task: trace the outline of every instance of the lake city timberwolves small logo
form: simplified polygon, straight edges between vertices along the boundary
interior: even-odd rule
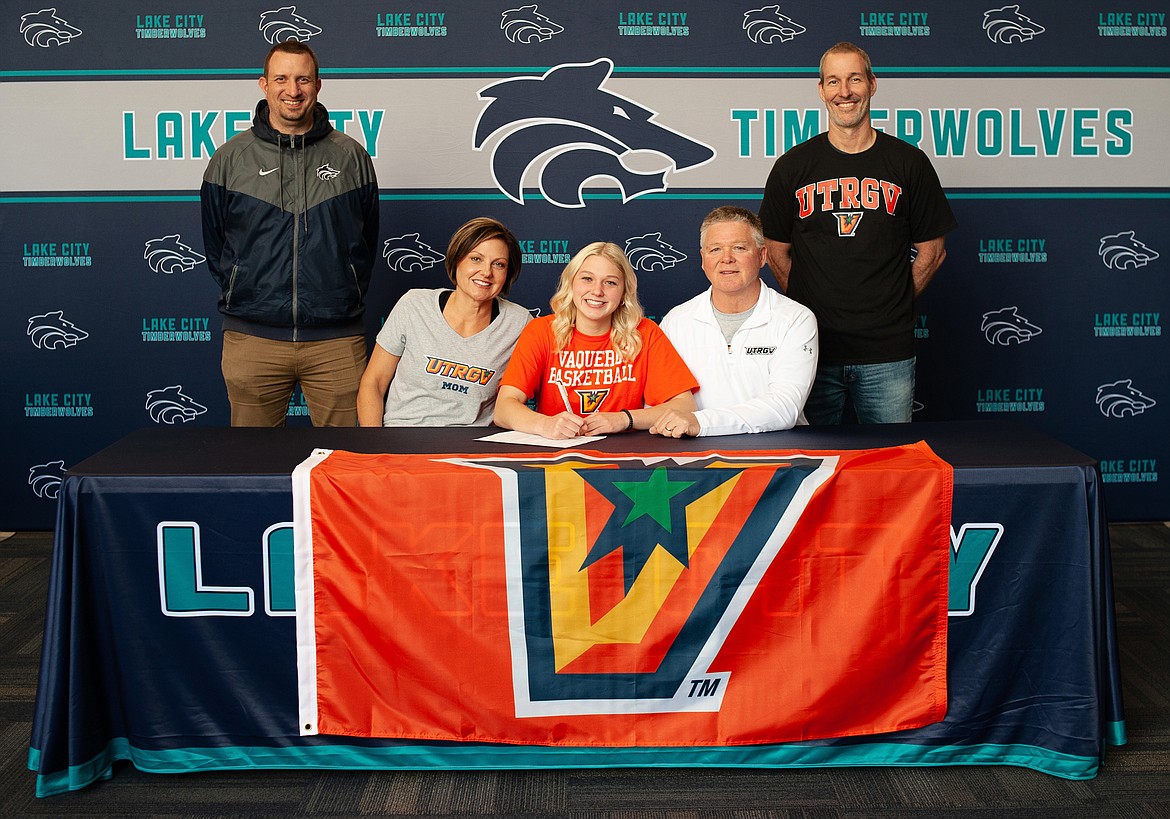
[[[590,180],[611,179],[619,185],[624,203],[647,193],[667,190],[667,173],[701,166],[716,157],[714,149],[656,121],[657,113],[604,87],[615,66],[607,57],[592,62],[559,64],[539,76],[519,76],[483,87],[477,96],[488,103],[481,112],[474,129],[473,148],[481,152],[493,137],[500,135],[491,151],[491,173],[496,186],[512,200],[523,205],[525,177],[536,183],[544,199],[561,208],[584,208],[583,189]],[[636,152],[641,160],[656,157],[659,171],[633,170],[625,164]]]
[[[75,346],[80,341],[88,338],[89,334],[63,317],[63,311],[57,310],[29,318],[26,332],[33,344],[40,349],[63,349]]]
[[[687,259],[686,255],[662,239],[660,231],[626,239],[625,254],[636,272],[664,271],[675,267],[678,263]]]
[[[65,45],[84,32],[71,25],[65,20],[57,16],[57,8],[47,8],[22,15],[20,30],[27,45],[44,48]]]
[[[806,31],[805,28],[780,12],[780,5],[771,5],[745,12],[742,26],[751,42],[766,45],[788,42]]]
[[[179,234],[174,234],[149,240],[145,244],[144,257],[152,271],[169,275],[179,272],[190,272],[196,265],[207,261],[204,256],[182,242]]]
[[[1101,238],[1098,252],[1103,262],[1108,268],[1116,270],[1134,269],[1146,266],[1149,262],[1159,258],[1159,254],[1135,238],[1135,231],[1130,230]]]
[[[991,41],[1002,44],[1019,44],[1030,40],[1045,31],[1043,27],[1020,12],[1018,3],[990,10],[984,13],[983,29]]]
[[[322,29],[296,13],[296,6],[292,5],[262,12],[260,16],[259,29],[268,43],[272,44],[292,40],[306,42],[314,36],[322,33]]]
[[[509,41],[513,43],[527,43],[543,42],[564,31],[563,27],[539,12],[537,4],[530,4],[502,12],[500,27]]]
[[[593,456],[571,453],[528,459],[452,459],[453,463],[489,470],[499,475],[503,496],[505,555],[509,575],[522,581],[509,585],[508,606],[518,632],[512,642],[514,692],[517,717],[719,710],[731,673],[711,669],[723,644],[818,487],[831,478],[837,466],[837,457],[710,454],[692,457]],[[554,504],[560,521],[573,520],[573,525],[549,525]]]
[[[418,232],[388,239],[384,242],[382,254],[391,270],[398,272],[418,272],[432,268],[439,262],[443,261],[445,257],[420,240]]]
[[[1132,379],[1122,379],[1112,383],[1100,385],[1097,390],[1096,403],[1104,416],[1117,418],[1139,415],[1156,405],[1156,401],[1143,393],[1132,385]]]
[[[182,392],[182,385],[174,385],[165,388],[148,392],[145,407],[155,423],[172,425],[179,422],[185,423],[207,412],[207,408],[198,403]]]
[[[65,473],[64,460],[57,460],[33,466],[29,470],[28,483],[37,497],[45,499],[57,499]]]
[[[1042,332],[1041,328],[1019,314],[1017,306],[1010,306],[983,314],[983,321],[981,327],[987,341],[992,344],[1006,346],[1027,342]]]
[[[316,169],[316,176],[323,181],[327,181],[335,179],[340,175],[340,171],[331,167],[331,166],[326,163]]]

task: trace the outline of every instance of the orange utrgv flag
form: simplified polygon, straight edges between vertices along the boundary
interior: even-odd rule
[[[374,455],[319,451],[294,472],[301,733],[571,746],[660,746],[770,743],[904,730],[940,721],[946,710],[947,577],[952,483],[951,468],[922,443],[880,450],[799,453],[749,452],[625,455],[573,452],[534,456]]]

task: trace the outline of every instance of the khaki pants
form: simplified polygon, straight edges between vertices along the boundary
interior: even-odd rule
[[[357,426],[356,400],[358,385],[366,364],[366,345],[364,337],[356,336],[317,341],[296,342],[271,340],[231,331],[223,331],[222,370],[231,407],[231,426],[283,427],[295,385],[299,382],[314,426]]]

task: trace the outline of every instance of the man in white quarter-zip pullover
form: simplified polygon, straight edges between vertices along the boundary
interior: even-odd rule
[[[743,208],[726,206],[715,209],[704,220],[700,229],[701,263],[712,287],[668,312],[660,325],[699,382],[696,413],[669,411],[650,432],[668,437],[721,435],[783,430],[805,422],[802,410],[815,376],[818,354],[817,324],[812,311],[763,284],[759,272],[767,260],[762,230],[757,214]]]

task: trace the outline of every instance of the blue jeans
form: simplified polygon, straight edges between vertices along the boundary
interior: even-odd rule
[[[915,357],[900,361],[865,365],[819,366],[811,392],[804,409],[807,422],[812,425],[833,425],[841,423],[847,397],[851,398],[859,424],[910,422],[915,382]]]

